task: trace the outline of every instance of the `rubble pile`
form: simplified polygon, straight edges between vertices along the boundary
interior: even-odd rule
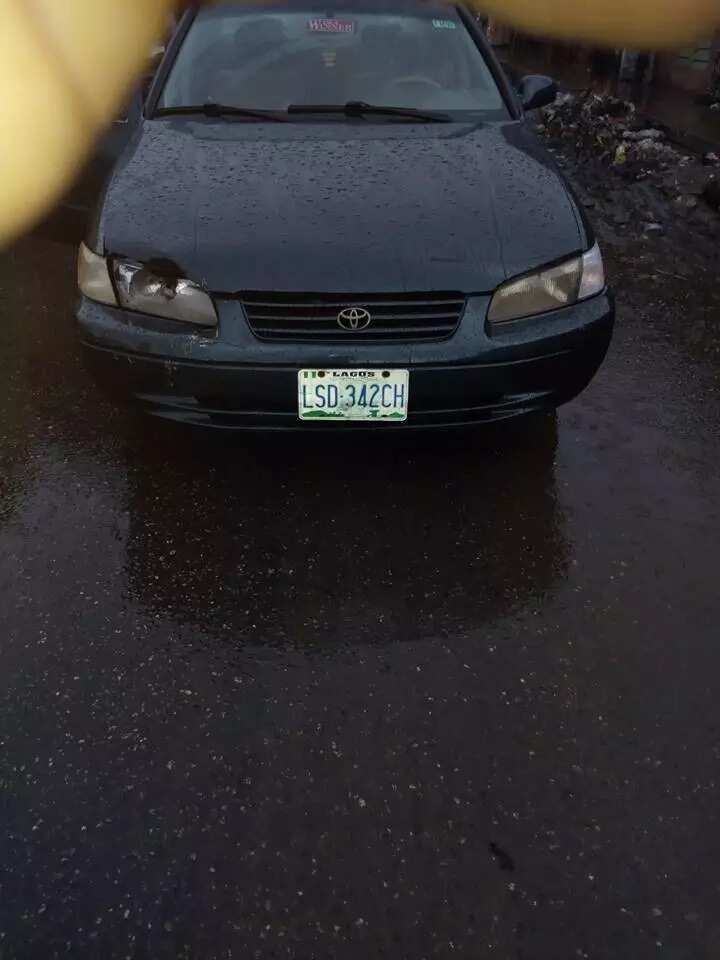
[[[543,111],[539,129],[548,140],[551,153],[569,176],[583,205],[593,210],[593,221],[604,225],[605,236],[620,244],[633,235],[661,236],[669,231],[686,236],[704,235],[715,241],[720,237],[720,156],[712,151],[700,156],[688,155],[668,142],[664,131],[649,126],[631,103],[616,97],[600,96],[588,92],[580,95],[564,94]]]
[[[571,145],[579,159],[595,159],[615,167],[622,175],[634,180],[642,179],[658,172],[663,172],[674,166],[688,163],[691,159],[666,142],[663,130],[643,128],[633,103],[611,96],[602,96],[587,92],[581,95],[565,94],[558,97],[554,104],[544,109],[540,125],[541,131],[551,139],[561,140]]]

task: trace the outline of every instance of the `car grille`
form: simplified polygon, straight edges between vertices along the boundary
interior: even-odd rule
[[[400,340],[411,341],[444,339],[452,335],[458,325],[465,306],[465,299],[460,293],[397,294],[356,296],[246,292],[240,296],[249,325],[256,336],[263,339],[298,341],[377,341]],[[344,330],[338,323],[339,312],[353,308],[369,312],[372,322],[364,329]]]

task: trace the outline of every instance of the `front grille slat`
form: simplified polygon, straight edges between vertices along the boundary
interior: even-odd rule
[[[421,327],[407,327],[390,329],[385,328],[375,331],[374,337],[393,338],[398,338],[398,333],[402,332],[403,336],[417,337],[419,338],[433,336],[437,338],[445,337],[447,332],[445,327]],[[296,328],[283,328],[277,327],[269,328],[257,327],[254,332],[261,337],[281,337],[285,339],[295,339],[297,332]],[[365,331],[348,331],[339,329],[336,335],[333,331],[333,336],[340,338],[350,338],[361,337]],[[327,331],[319,330],[303,331],[303,338],[322,339],[327,339]]]
[[[373,314],[373,325],[376,329],[380,327],[411,326],[431,326],[430,320],[444,327],[457,324],[457,314],[419,314],[415,316],[392,317]],[[320,327],[330,323],[336,327],[336,313],[329,317],[284,317],[276,315],[253,317],[253,323],[259,327],[264,326],[271,327],[277,324],[284,326],[291,320],[298,327]]]
[[[335,294],[326,297],[316,294],[278,294],[247,292],[239,296],[252,332],[261,339],[331,341],[350,339],[361,340],[407,340],[411,341],[444,339],[455,333],[465,307],[465,298],[458,294],[448,292],[416,294],[369,294],[363,297],[354,295],[342,299]],[[368,328],[357,330],[346,330],[339,326],[337,320],[339,311],[353,307],[369,311],[372,319]]]

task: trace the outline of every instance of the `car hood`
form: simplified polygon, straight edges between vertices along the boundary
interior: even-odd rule
[[[262,290],[351,293],[447,290],[475,293],[490,291],[507,278],[578,251],[589,242],[578,209],[550,158],[523,123],[429,125],[344,123],[263,125],[178,119],[145,121],[114,171],[98,214],[96,245],[107,253],[144,261],[161,260],[215,292]]]

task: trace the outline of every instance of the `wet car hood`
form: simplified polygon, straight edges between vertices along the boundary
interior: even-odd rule
[[[523,123],[425,125],[344,123],[263,125],[174,119],[145,122],[114,170],[97,221],[96,247],[107,253],[145,261],[160,259],[217,293],[253,290],[360,292],[455,290],[467,293],[490,291],[509,277],[578,251],[588,244],[588,236],[575,203],[549,157]]]

